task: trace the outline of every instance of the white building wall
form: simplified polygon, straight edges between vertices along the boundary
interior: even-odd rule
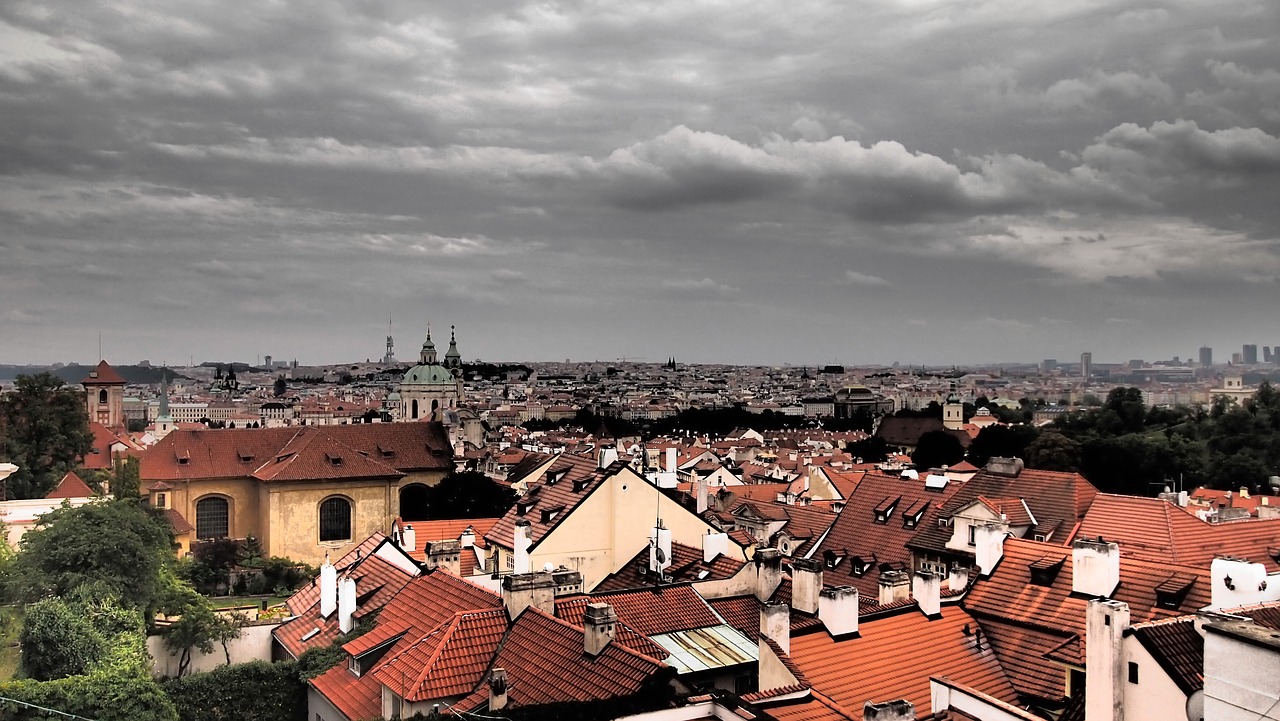
[[[243,627],[240,637],[228,642],[231,663],[242,663],[255,660],[271,661],[272,657],[272,633],[282,622],[275,622]],[[157,677],[172,677],[177,675],[180,663],[180,654],[171,654],[165,646],[161,635],[154,635],[147,638],[147,647],[153,662],[153,675]],[[221,645],[216,643],[213,652],[206,655],[193,648],[191,663],[187,673],[206,672],[225,664],[227,660]]]
[[[1219,632],[1210,623],[1205,641],[1204,656],[1204,721],[1280,721],[1280,647],[1248,642]],[[1252,624],[1242,623],[1223,625],[1247,626]]]
[[[1156,660],[1134,636],[1130,635],[1123,640],[1123,652],[1121,662],[1125,665],[1121,672],[1124,683],[1124,706],[1126,719],[1149,719],[1171,721],[1184,718],[1187,697],[1167,674]],[[1136,663],[1138,670],[1138,684],[1128,682],[1128,663]]]

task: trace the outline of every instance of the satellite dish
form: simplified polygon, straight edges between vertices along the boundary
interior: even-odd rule
[[[659,563],[666,563],[666,555],[661,548],[655,548],[655,557]]]
[[[1185,705],[1186,713],[1188,721],[1203,721],[1204,717],[1203,706],[1204,708],[1204,696],[1203,689],[1196,689],[1188,698]]]

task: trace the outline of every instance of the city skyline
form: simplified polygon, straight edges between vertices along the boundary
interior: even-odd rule
[[[1195,356],[1203,344],[1223,363],[1244,344],[1276,345],[1280,332],[1271,301],[1280,285],[1280,211],[1273,199],[1280,159],[1280,6],[1254,0],[1199,4],[1116,2],[871,2],[853,11],[837,3],[758,3],[732,11],[713,3],[429,7],[391,0],[357,6],[198,4],[157,8],[126,3],[15,2],[0,14],[0,334],[4,363],[92,362],[99,354],[117,361],[297,356],[317,365],[382,357],[389,310],[399,358],[415,356],[429,321],[440,339],[456,324],[463,357],[504,360],[644,358],[746,364],[972,364],[1074,359],[1090,351],[1096,363]]]

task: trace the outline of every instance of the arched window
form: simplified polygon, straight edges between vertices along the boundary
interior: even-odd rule
[[[199,500],[196,504],[196,530],[198,539],[212,539],[229,537],[229,504],[226,498],[211,496]]]
[[[417,399],[412,400],[412,412],[411,416],[414,420],[418,418],[419,408],[419,404]]]
[[[98,396],[98,401],[100,404],[104,404],[108,402],[108,393],[106,389],[100,389]]]
[[[319,538],[321,542],[332,541],[342,541],[351,539],[351,504],[347,499],[339,497],[332,497],[322,502],[319,511]]]

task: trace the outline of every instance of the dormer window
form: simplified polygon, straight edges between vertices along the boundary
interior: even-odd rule
[[[332,466],[341,466],[343,462],[343,458],[340,456],[327,456],[327,457]]]
[[[1065,558],[1044,557],[1029,565],[1031,583],[1040,586],[1052,586],[1057,576],[1064,564]]]
[[[837,568],[844,558],[844,554],[838,554],[830,550],[825,550],[823,554],[824,565],[826,569],[831,570]]]
[[[560,469],[548,472],[546,479],[547,485],[553,485],[564,478],[568,472],[568,469]]]
[[[1193,576],[1175,574],[1156,586],[1156,607],[1175,610],[1181,607],[1195,581]]]
[[[856,576],[860,577],[864,576],[869,569],[871,565],[869,561],[856,557],[851,562],[851,572]]]

